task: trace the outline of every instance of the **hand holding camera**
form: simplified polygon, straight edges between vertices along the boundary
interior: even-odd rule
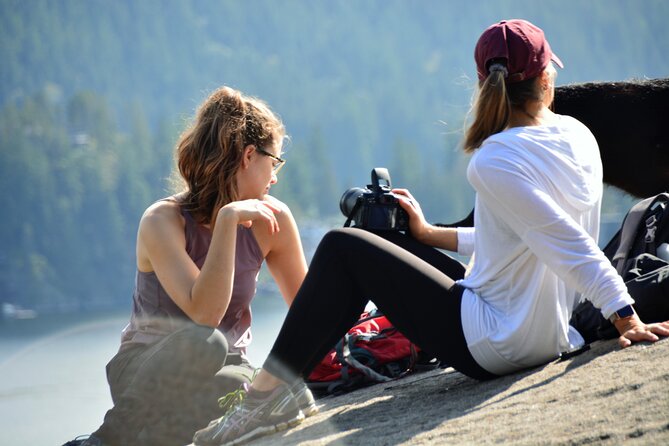
[[[345,227],[351,226],[351,221],[355,222],[354,227],[371,230],[384,230],[405,231],[409,229],[409,214],[401,207],[399,195],[395,194],[392,190],[389,172],[386,168],[374,168],[371,173],[371,184],[364,188],[355,187],[346,190],[340,200],[340,208],[346,219]]]

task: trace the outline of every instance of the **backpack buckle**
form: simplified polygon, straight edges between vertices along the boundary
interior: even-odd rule
[[[655,235],[657,228],[656,224],[658,220],[656,215],[652,215],[646,219],[646,229],[647,229],[645,237],[645,243],[652,243],[655,239]]]

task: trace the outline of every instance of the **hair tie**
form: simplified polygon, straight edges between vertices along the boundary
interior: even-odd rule
[[[507,67],[500,63],[495,63],[491,64],[488,70],[491,75],[494,72],[499,71],[503,73],[503,78],[508,78],[508,71]]]

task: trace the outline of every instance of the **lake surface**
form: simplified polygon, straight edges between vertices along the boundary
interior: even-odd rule
[[[129,312],[118,312],[90,315],[41,315],[32,320],[0,322],[0,445],[26,446],[61,445],[79,435],[93,432],[101,423],[105,413],[112,405],[105,374],[105,366],[118,349],[121,329],[127,324]],[[257,366],[261,366],[285,317],[286,307],[281,297],[258,299],[253,308],[253,343],[249,349],[250,361]]]

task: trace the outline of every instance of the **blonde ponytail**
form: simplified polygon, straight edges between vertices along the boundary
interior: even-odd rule
[[[465,130],[465,136],[463,148],[466,153],[471,153],[481,146],[488,137],[504,130],[508,125],[512,110],[523,109],[528,101],[542,100],[543,94],[538,77],[533,78],[518,82],[508,83],[506,79],[506,68],[499,64],[493,64],[490,69],[490,74],[479,85],[479,89],[470,112],[475,114],[473,123]]]
[[[503,70],[494,70],[487,77],[480,86],[472,110],[475,114],[474,120],[465,133],[464,150],[467,153],[471,153],[481,145],[485,139],[491,135],[502,131],[507,125],[510,113],[511,104],[507,96],[504,74]]]

